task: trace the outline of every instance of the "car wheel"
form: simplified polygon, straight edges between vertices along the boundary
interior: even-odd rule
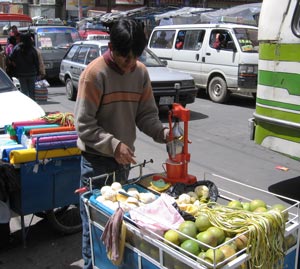
[[[79,205],[70,205],[65,207],[57,208],[53,209],[46,212],[47,219],[54,229],[64,234],[73,234],[81,231],[82,229],[82,224],[80,214]]]
[[[217,103],[225,103],[229,98],[230,94],[227,88],[227,85],[225,81],[222,77],[217,77],[219,76],[212,78],[210,82],[209,81],[208,92],[209,96],[211,100]]]
[[[66,94],[68,99],[74,101],[76,100],[77,92],[74,86],[73,85],[72,79],[71,78],[67,78],[66,81]]]

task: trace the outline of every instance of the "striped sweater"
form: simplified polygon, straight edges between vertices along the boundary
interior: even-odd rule
[[[76,129],[78,133],[78,147],[83,151],[109,157],[113,157],[116,148],[121,141],[128,146],[134,151],[134,143],[136,139],[136,126],[143,132],[154,139],[155,142],[164,143],[164,129],[166,129],[159,120],[158,111],[153,95],[149,75],[147,69],[139,60],[131,73],[123,74],[114,63],[108,50],[103,56],[99,57],[89,64],[81,75],[79,80],[78,93],[74,112]]]

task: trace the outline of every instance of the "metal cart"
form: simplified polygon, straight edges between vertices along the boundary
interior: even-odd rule
[[[79,187],[80,181],[80,156],[71,156],[67,157],[47,159],[39,162],[30,162],[21,164],[17,169],[19,174],[18,182],[21,189],[12,195],[10,203],[11,209],[21,217],[22,239],[25,246],[26,237],[34,215],[47,218],[53,227],[60,232],[64,234],[71,234],[81,230],[81,222],[79,210],[79,196],[73,192]],[[32,214],[32,218],[28,227],[26,227],[23,216]]]
[[[124,216],[126,223],[127,231],[125,249],[123,262],[121,266],[114,266],[108,258],[105,247],[100,239],[104,229],[105,225],[112,213],[107,207],[100,203],[95,202],[95,195],[100,195],[92,191],[85,193],[81,196],[89,217],[90,229],[90,235],[92,247],[92,256],[94,268],[98,268],[115,269],[119,268],[124,269],[152,269],[161,268],[176,269],[180,268],[191,269],[223,268],[226,269],[237,268],[242,264],[250,262],[250,254],[246,253],[246,248],[240,251],[232,260],[222,264],[212,264],[208,263],[203,260],[197,260],[192,258],[180,251],[164,243],[163,238],[150,231],[144,233],[128,216]],[[214,174],[206,174],[202,176],[204,180],[209,180],[215,183],[218,187],[219,192],[218,203],[224,204],[230,200],[240,200],[249,201],[253,199],[258,198],[265,200],[268,204],[272,204],[280,202],[287,202],[289,215],[285,230],[285,238],[292,233],[297,240],[295,244],[288,249],[285,254],[284,264],[284,268],[289,268],[298,269],[299,241],[299,202],[282,196],[277,195],[230,179]],[[139,185],[144,187],[146,192],[148,183],[153,175],[146,175],[141,178]],[[236,193],[232,193],[233,189]]]

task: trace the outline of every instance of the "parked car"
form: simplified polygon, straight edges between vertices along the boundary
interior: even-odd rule
[[[151,81],[154,95],[157,105],[171,105],[176,100],[176,93],[178,88],[179,96],[179,100],[178,102],[185,106],[186,104],[193,103],[197,94],[197,89],[195,86],[194,80],[191,75],[167,68],[163,62],[152,52],[146,47],[139,60],[147,66]],[[90,62],[104,53],[108,48],[108,44],[109,40],[93,40],[89,41],[83,41],[75,42],[65,55],[61,63],[59,78],[66,86],[66,92],[68,100],[75,100],[76,98],[79,78],[81,73]]]
[[[257,38],[258,28],[254,26],[229,23],[222,23],[212,24],[194,24],[170,25],[158,26],[154,28],[149,39],[148,48],[152,51],[161,59],[167,61],[168,67],[173,69],[191,74],[195,81],[196,86],[207,93],[212,101],[219,103],[226,103],[230,97],[231,93],[237,93],[255,96],[257,88],[258,52],[258,40]]]
[[[17,121],[22,121],[35,119],[44,116],[45,112],[41,106],[33,100],[19,91],[11,80],[7,75],[4,70],[0,68],[0,134],[3,134],[5,131],[5,126]]]

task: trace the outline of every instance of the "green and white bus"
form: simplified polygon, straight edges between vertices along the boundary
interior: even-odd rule
[[[282,153],[296,159],[300,160],[300,0],[282,0],[278,1],[270,0],[264,0],[262,5],[259,22],[259,28],[258,32],[259,46],[258,81],[256,104],[254,118],[249,120],[250,126],[253,131],[252,134],[256,143],[275,151]]]

